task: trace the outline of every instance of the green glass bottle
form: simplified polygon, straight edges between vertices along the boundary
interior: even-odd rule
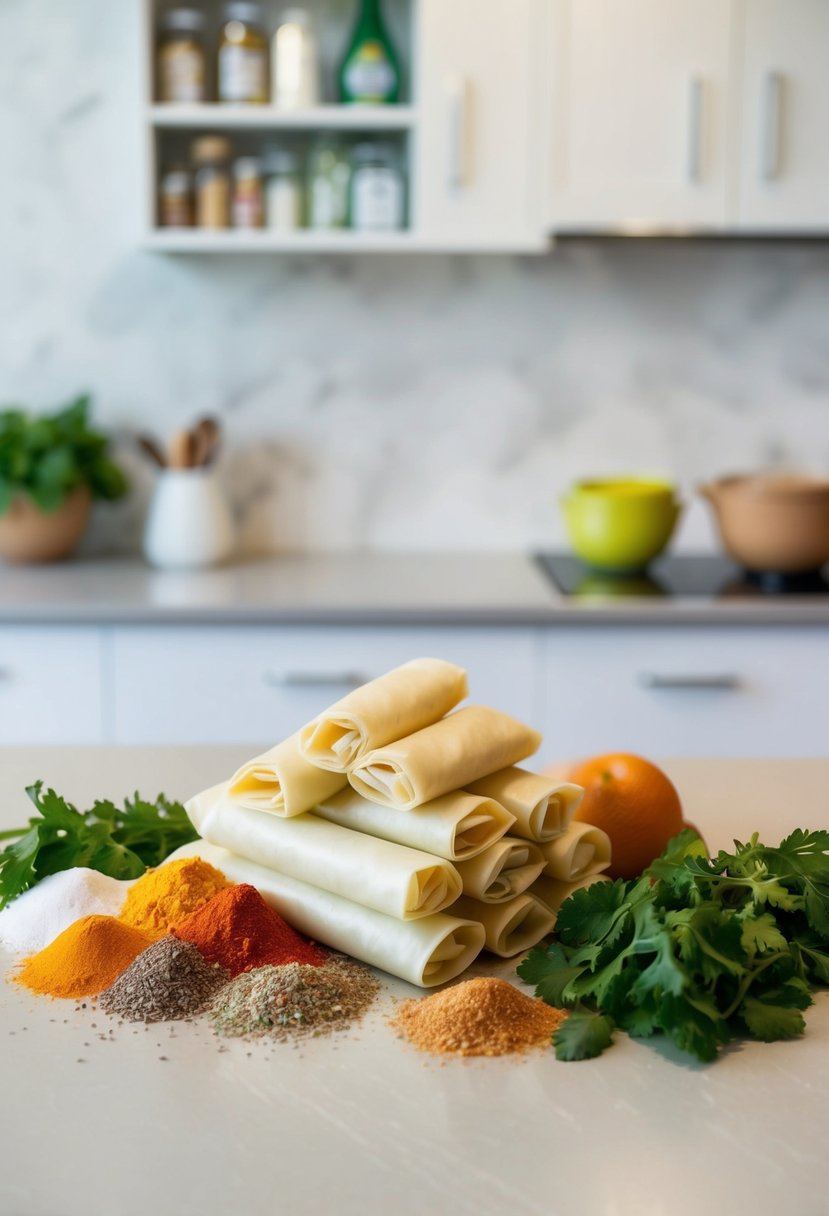
[[[360,0],[360,9],[350,44],[342,63],[339,74],[340,102],[348,104],[388,104],[398,102],[400,93],[400,68],[395,50],[386,30],[381,11],[380,0]]]

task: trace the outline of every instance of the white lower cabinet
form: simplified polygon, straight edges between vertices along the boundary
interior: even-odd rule
[[[45,744],[91,744],[101,742],[103,734],[102,689],[102,639],[100,630],[90,627],[13,626],[0,629],[0,745]]]
[[[827,756],[827,684],[829,680],[829,631],[823,628],[643,627],[616,626],[549,629],[544,639],[545,693],[540,729],[544,730],[546,755],[561,759],[623,749],[657,757],[710,756]]]
[[[462,627],[321,627],[152,627],[115,629],[112,639],[113,706],[109,741],[122,744],[274,743],[292,733],[350,689],[416,656],[445,657],[469,670],[471,701],[491,704],[532,723],[539,716],[536,695],[538,637],[533,630]]]

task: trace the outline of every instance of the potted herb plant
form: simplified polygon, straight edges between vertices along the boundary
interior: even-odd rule
[[[21,409],[0,410],[0,556],[14,562],[34,562],[55,560],[67,556],[77,544],[87,527],[92,499],[116,500],[126,492],[127,484],[123,472],[108,455],[109,440],[89,425],[90,397],[82,396],[53,414],[34,416]]]

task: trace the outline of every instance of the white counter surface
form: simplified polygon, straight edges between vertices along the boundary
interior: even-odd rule
[[[112,1028],[104,1015],[30,995],[5,983],[0,1001],[3,1082],[0,1121],[0,1213],[4,1216],[221,1216],[308,1216],[335,1211],[343,1216],[417,1216],[427,1213],[479,1216],[689,1216],[730,1214],[818,1216],[827,1210],[826,1095],[829,1084],[829,997],[818,996],[802,1040],[780,1044],[734,1043],[713,1066],[698,1066],[667,1046],[624,1039],[597,1061],[559,1064],[551,1051],[517,1059],[443,1061],[423,1055],[396,1039],[385,1023],[395,997],[416,995],[407,985],[389,980],[373,1015],[359,1031],[293,1046],[229,1041],[222,1050],[206,1027]],[[687,813],[715,848],[757,830],[771,841],[795,826],[829,824],[829,761],[683,761],[665,765],[680,787]],[[140,790],[184,797],[227,773],[248,749],[0,749],[0,827],[19,822],[28,810],[22,787],[39,776],[78,802]],[[511,975],[512,964],[490,969]]]
[[[752,599],[668,598],[567,599],[552,586],[528,554],[365,554],[353,553],[309,556],[291,556],[236,563],[220,569],[189,572],[158,572],[137,559],[80,560],[42,567],[0,567],[0,623],[82,624],[225,623],[257,624],[531,624],[606,623],[829,624],[829,597],[785,596]]]

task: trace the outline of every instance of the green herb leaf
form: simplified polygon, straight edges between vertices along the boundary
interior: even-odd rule
[[[90,811],[82,813],[53,790],[43,791],[42,782],[36,782],[26,791],[39,813],[29,820],[28,827],[19,829],[20,836],[0,852],[0,909],[17,896],[47,876],[76,866],[85,866],[119,879],[139,877],[148,867],[157,865],[179,846],[199,838],[180,803],[170,801],[160,794],[153,804],[136,795],[119,810],[112,802],[96,802]]]
[[[598,1013],[584,1012],[574,1012],[569,1014],[559,1028],[554,1032],[553,1041],[557,1059],[569,1061],[593,1058],[602,1053],[612,1042],[614,1025],[610,1017]]]

